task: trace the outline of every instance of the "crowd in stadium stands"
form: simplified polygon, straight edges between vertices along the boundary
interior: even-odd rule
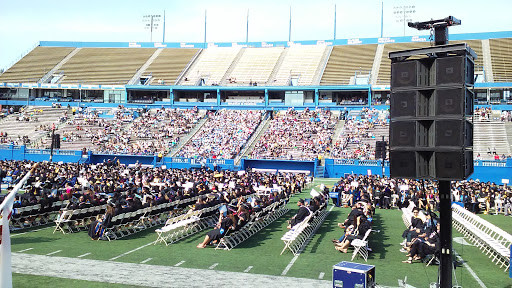
[[[338,120],[329,110],[316,109],[311,111],[307,108],[303,111],[297,111],[291,108],[284,113],[277,113],[268,128],[257,142],[251,154],[251,158],[256,159],[273,159],[314,160],[326,152],[331,144],[334,130]]]
[[[198,169],[194,170],[149,168],[138,165],[134,167],[127,167],[115,160],[93,165],[70,163],[40,162],[28,181],[25,192],[16,196],[14,208],[38,204],[44,209],[55,201],[69,200],[68,209],[79,209],[109,203],[115,208],[115,214],[133,211],[146,207],[202,195],[219,201],[228,203],[242,196],[255,193],[255,189],[263,187],[272,188],[277,185],[282,189],[278,192],[259,197],[259,204],[265,205],[282,197],[286,197],[291,193],[298,193],[303,189],[306,182],[306,176],[290,174],[269,174],[258,172],[250,172],[224,171],[220,173],[209,169]],[[12,177],[12,183],[17,183],[33,166],[35,162],[21,161],[0,161],[0,167],[7,177]]]
[[[336,141],[331,149],[331,157],[335,158],[350,159],[359,159],[364,160],[371,159],[375,159],[375,141],[365,142],[365,140],[370,139],[381,140],[376,138],[372,131],[375,127],[382,127],[384,128],[388,126],[387,117],[381,117],[382,113],[366,109],[361,112],[364,119],[347,119],[342,130]]]
[[[187,158],[194,157],[211,158],[232,159],[239,153],[258,126],[262,118],[262,112],[256,111],[221,110],[214,113],[210,112],[208,115],[208,120],[186,145],[178,152],[177,156]]]

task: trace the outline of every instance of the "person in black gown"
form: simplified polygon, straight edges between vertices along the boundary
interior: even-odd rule
[[[104,233],[106,228],[109,226],[113,216],[114,216],[114,209],[111,205],[107,205],[106,213],[100,218],[99,216],[97,220],[96,220],[91,223],[89,229],[88,234],[92,241],[93,240],[97,240],[102,237]]]
[[[204,241],[196,246],[198,248],[204,248],[213,241],[216,242],[223,238],[228,231],[229,230],[236,230],[236,225],[237,221],[231,211],[228,208],[228,215],[222,219],[218,225],[218,228],[215,229],[210,231],[205,237]]]

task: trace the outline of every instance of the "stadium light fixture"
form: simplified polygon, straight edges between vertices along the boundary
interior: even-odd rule
[[[414,5],[402,5],[398,6],[394,6],[393,9],[393,14],[395,17],[395,21],[398,23],[402,23],[403,25],[403,36],[405,36],[405,33],[408,22],[412,22],[412,15],[416,13],[416,6]]]
[[[162,19],[162,15],[158,14],[149,14],[147,15],[143,15],[143,17],[142,21],[144,25],[144,29],[149,30],[150,30],[150,42],[154,42],[152,40],[152,35],[153,31],[159,29],[160,25],[160,20]]]

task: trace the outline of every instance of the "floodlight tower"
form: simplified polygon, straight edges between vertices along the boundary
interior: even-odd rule
[[[395,16],[395,21],[398,23],[403,23],[403,36],[405,36],[406,29],[407,25],[408,22],[412,22],[412,15],[416,13],[416,6],[414,5],[402,5],[398,6],[394,6],[393,9],[393,13]]]
[[[150,30],[150,42],[154,42],[152,40],[152,36],[153,30],[157,30],[159,28],[160,20],[162,19],[162,15],[158,14],[150,14],[146,15],[143,15],[143,19],[142,20],[144,24],[144,29]]]

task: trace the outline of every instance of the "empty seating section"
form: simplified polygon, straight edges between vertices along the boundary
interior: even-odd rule
[[[70,53],[76,48],[60,47],[37,47],[29,53],[4,73],[0,75],[0,82],[32,83],[37,82],[47,73]]]
[[[474,133],[473,138],[474,142],[473,147],[473,151],[475,159],[480,153],[480,159],[494,159],[494,151],[502,159],[502,155],[510,155],[511,151],[509,141],[508,141],[505,123],[500,121],[474,121]]]
[[[384,47],[381,61],[377,80],[375,84],[382,85],[390,85],[391,71],[390,73],[391,67],[391,61],[389,58],[389,52],[404,50],[412,49],[429,47],[431,43],[427,42],[415,42],[411,43],[400,43],[386,44]]]
[[[477,55],[477,59],[474,60],[475,68],[475,72],[480,71],[482,71],[483,67],[483,60],[484,58],[482,48],[482,41],[480,40],[458,40],[456,41],[449,41],[449,44],[452,44],[467,43],[471,48]],[[509,51],[509,56],[510,54],[510,49]],[[492,50],[492,45],[491,48]]]
[[[335,126],[338,120],[331,112],[326,110],[302,111],[297,111],[290,109],[287,111],[283,111],[276,115],[271,121],[270,125],[257,142],[251,154],[251,158],[256,159],[282,159],[305,160],[313,160],[317,159],[318,155],[323,155],[331,143]]]
[[[454,228],[468,238],[476,246],[491,259],[491,261],[502,268],[505,267],[505,271],[510,268],[510,249],[512,242],[512,235],[491,223],[474,214],[462,207],[456,204],[452,204],[452,220]]]
[[[248,85],[252,83],[257,83],[258,85],[262,85],[266,84],[276,64],[285,48],[283,47],[273,47],[269,48],[245,48],[244,53],[237,63],[234,69],[227,78],[233,81],[228,81],[225,85]]]
[[[219,84],[230,66],[240,51],[241,48],[214,47],[203,50],[199,57],[180,81],[179,85],[198,85],[198,84],[202,78],[206,81],[201,85],[208,85]]]
[[[151,48],[83,48],[64,64],[59,71],[65,75],[59,83],[103,84],[115,84],[122,85],[127,84],[133,76],[146,62],[157,49]]]
[[[219,110],[214,114],[208,115],[208,120],[201,128],[186,144],[178,153],[177,157],[193,157],[197,156],[207,158],[233,159],[243,148],[247,141],[256,129],[261,121],[262,117],[262,111]]]
[[[512,38],[505,38],[501,39],[490,39],[491,58],[494,77],[494,82],[512,82],[512,72],[510,68],[512,65]]]
[[[321,80],[320,85],[346,85],[350,84],[350,80],[356,73],[365,74],[369,74],[371,71],[376,51],[377,45],[345,45],[341,46],[334,46],[329,58]]]
[[[63,108],[55,108],[44,106],[30,106],[22,112],[12,114],[5,118],[5,120],[0,123],[0,131],[7,133],[7,137],[2,137],[2,141],[15,144],[16,145],[21,145],[25,144],[29,146],[37,148],[37,140],[49,133],[53,124],[57,125],[62,117],[66,114],[67,109]]]
[[[151,85],[174,85],[178,77],[198,52],[198,49],[172,48],[165,48],[160,54],[149,66],[144,73],[152,76]]]
[[[313,80],[318,69],[323,56],[326,50],[326,46],[316,45],[309,46],[295,46],[289,47],[286,55],[275,76],[271,81],[270,85],[277,86],[287,86],[292,78],[298,78],[298,82],[294,85],[304,86],[305,85],[312,85]]]

